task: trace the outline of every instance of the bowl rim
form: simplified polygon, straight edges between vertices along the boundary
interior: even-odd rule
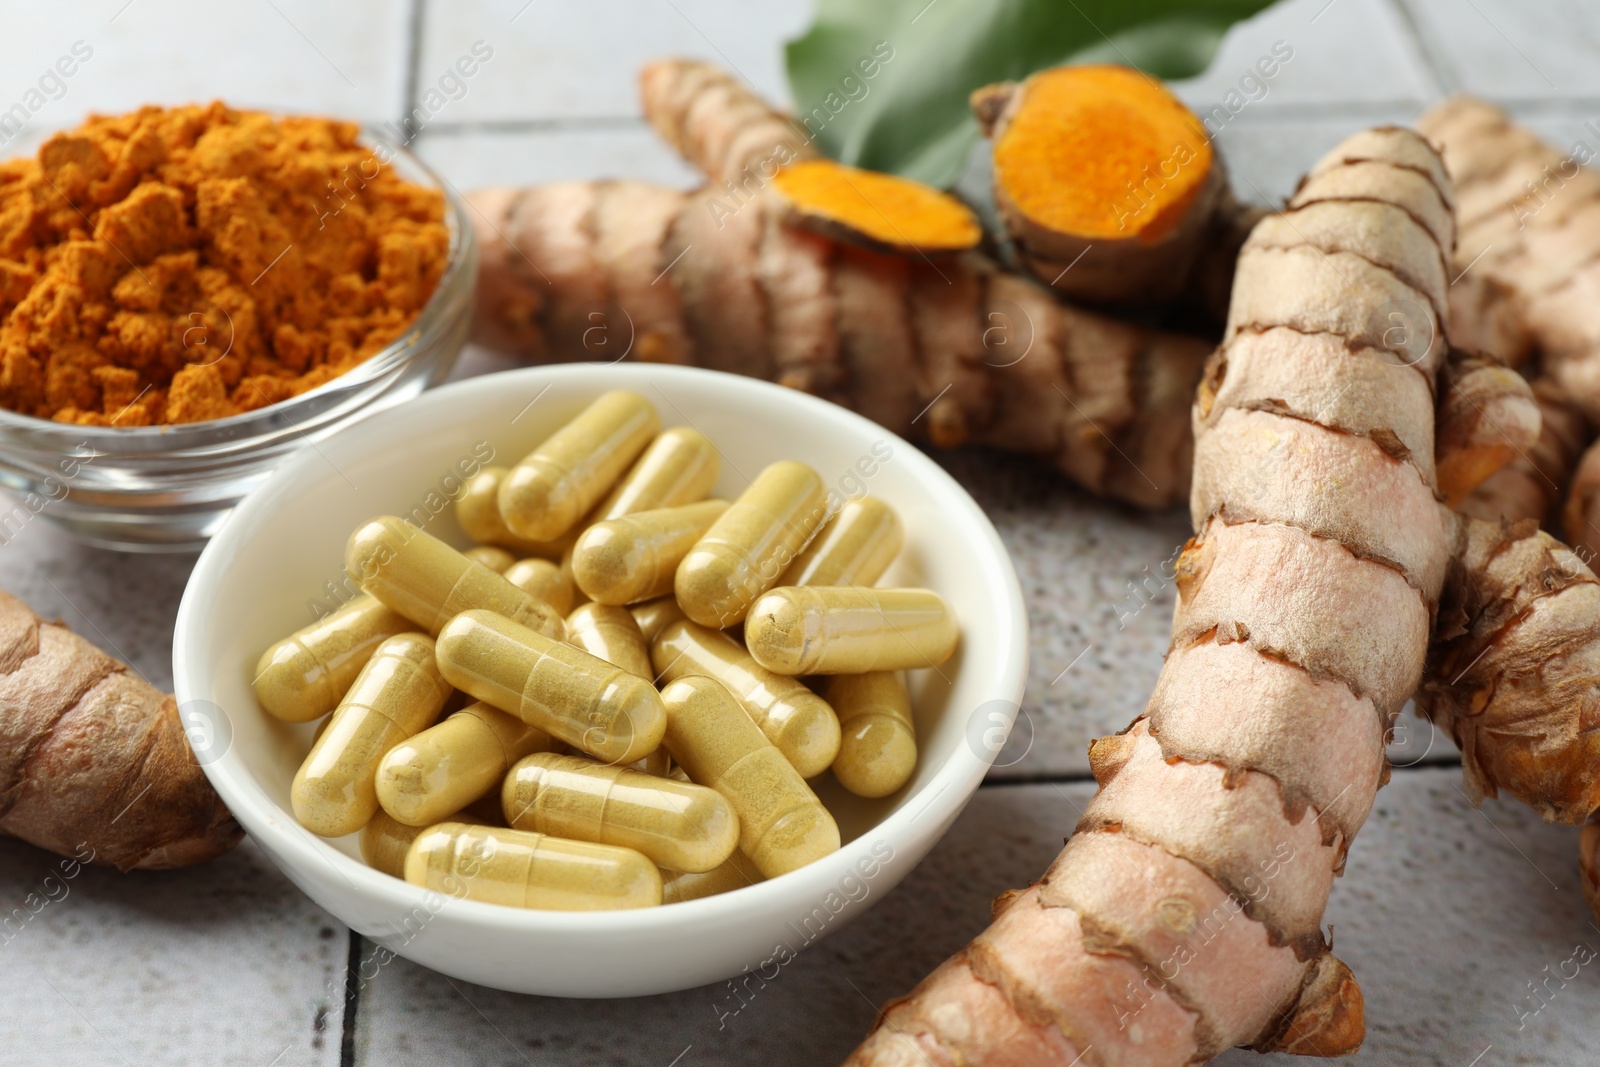
[[[653,380],[759,394],[798,406],[817,419],[886,437],[914,469],[914,478],[934,485],[936,494],[961,512],[987,550],[974,563],[987,571],[983,584],[1003,608],[989,623],[1001,649],[991,700],[1009,702],[1006,729],[1014,723],[1026,687],[1029,643],[1026,605],[1013,562],[992,522],[966,490],[927,454],[897,434],[839,405],[762,380],[699,368],[631,362],[619,365],[564,364],[527,367],[459,380],[341,430],[314,449],[299,449],[241,502],[200,555],[180,602],[174,634],[173,677],[179,707],[209,691],[210,665],[191,659],[189,647],[203,640],[204,599],[228,571],[237,542],[275,507],[278,495],[311,470],[325,469],[329,449],[361,446],[363,438],[379,435],[388,419],[415,417],[422,409],[462,393],[505,389],[518,380],[537,387],[554,379],[590,379],[602,365],[613,389]],[[557,932],[582,936],[612,931],[639,933],[667,924],[684,924],[739,912],[749,918],[826,897],[878,842],[900,843],[942,834],[977,789],[998,752],[998,745],[981,757],[970,744],[958,744],[927,784],[880,822],[828,856],[781,876],[716,896],[641,909],[591,912],[524,909],[446,897],[451,920],[479,930],[526,935]],[[300,827],[244,768],[231,745],[219,757],[202,763],[203,772],[242,826],[275,858],[297,869],[327,867],[372,907],[403,914],[434,907],[441,894],[387,875],[355,859]]]
[[[360,139],[375,150],[386,149],[394,155],[384,166],[403,161],[404,167],[420,173],[445,200],[444,220],[451,234],[446,264],[430,296],[404,332],[350,370],[314,388],[267,406],[227,417],[190,423],[135,427],[113,427],[57,422],[0,407],[0,433],[36,435],[58,433],[69,435],[92,446],[116,444],[94,448],[96,453],[125,458],[148,454],[163,455],[176,449],[197,448],[281,432],[281,421],[299,407],[310,406],[337,391],[354,390],[389,373],[422,350],[417,343],[436,330],[464,273],[476,273],[477,240],[467,201],[457,188],[409,148],[382,134],[376,125],[362,122]],[[237,432],[254,419],[263,422],[259,433]],[[268,111],[277,116],[305,117],[299,113]],[[126,447],[147,444],[148,450]]]

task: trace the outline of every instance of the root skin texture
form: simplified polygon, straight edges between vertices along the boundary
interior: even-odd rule
[[[1451,734],[1462,751],[1467,792],[1475,799],[1504,793],[1528,803],[1550,821],[1581,824],[1600,804],[1600,699],[1600,581],[1572,551],[1538,528],[1533,519],[1509,524],[1463,517],[1449,583],[1445,589],[1426,678],[1416,697],[1418,710]]]
[[[1560,387],[1548,378],[1537,378],[1531,386],[1540,414],[1539,436],[1534,444],[1491,475],[1455,507],[1464,514],[1491,521],[1532,519],[1549,530],[1561,530],[1577,551],[1582,546],[1585,561],[1593,561],[1592,551],[1600,546],[1600,531],[1588,529],[1589,518],[1575,522],[1571,502],[1579,497],[1577,481],[1572,476],[1593,433],[1584,414],[1563,398]],[[1562,512],[1563,494],[1567,492],[1565,519]]]
[[[1582,163],[1593,162],[1546,143],[1491,104],[1467,97],[1453,97],[1421,116],[1416,128],[1440,146],[1459,198],[1459,235],[1452,275],[1460,278],[1451,288],[1453,341],[1464,347],[1492,353],[1516,367],[1538,352],[1541,367],[1591,419],[1600,419],[1600,323],[1592,312],[1600,287],[1600,175]]]
[[[1094,742],[1089,756],[1101,790],[1042,882],[997,900],[994,925],[895,1005],[849,1062],[855,1065],[1073,1063],[1154,1067],[1199,1062],[1234,1044],[1327,1057],[1355,1051],[1364,1036],[1363,1001],[1350,970],[1330,955],[1320,923],[1332,882],[1387,773],[1383,738],[1422,675],[1434,613],[1449,569],[1457,521],[1442,504],[1434,447],[1436,376],[1445,359],[1452,194],[1439,159],[1419,136],[1384,128],[1352,136],[1317,164],[1283,214],[1261,221],[1242,248],[1226,335],[1194,406],[1195,477],[1191,501],[1197,532],[1179,559],[1172,648],[1145,714],[1121,734]],[[1402,313],[1408,329],[1390,331],[1389,311]],[[1481,438],[1464,425],[1461,440],[1481,448]]]
[[[1574,467],[1561,516],[1560,530],[1573,551],[1593,568],[1596,555],[1600,550],[1600,447],[1591,444]]]
[[[1491,476],[1518,458],[1529,455],[1538,443],[1542,427],[1542,413],[1529,382],[1517,372],[1491,357],[1472,356],[1460,351],[1453,352],[1441,375],[1436,450],[1438,483],[1448,505],[1456,506]]]
[[[783,165],[820,156],[805,129],[790,117],[773,109],[734,75],[706,62],[689,59],[667,59],[646,64],[638,79],[644,115],[659,135],[716,187],[736,188],[771,178]]]
[[[1209,347],[1203,340],[1131,324],[1062,304],[1042,287],[971,251],[933,259],[873,251],[789,225],[787,204],[765,189],[735,209],[712,188],[689,193],[633,182],[611,181],[472,193],[483,245],[476,338],[537,361],[634,359],[696,365],[774,380],[844,404],[896,431],[944,447],[975,443],[1040,456],[1094,493],[1149,507],[1172,507],[1187,497],[1192,450],[1186,416]]]
[[[45,622],[18,600],[0,592],[0,831],[61,855],[111,865],[123,870],[174,868],[205,861],[231,849],[243,834],[204,776],[187,741],[173,697],[156,690],[126,666],[58,623]]]
[[[1463,518],[1425,685],[1417,696],[1418,710],[1451,733],[1462,750],[1467,790],[1475,799],[1504,793],[1529,803],[1548,820],[1584,824],[1578,847],[1583,892],[1600,917],[1600,823],[1593,822],[1600,799],[1600,700],[1600,586],[1590,570],[1600,539],[1600,451],[1589,443],[1600,412],[1600,328],[1592,311],[1600,288],[1600,179],[1581,145],[1568,156],[1487,103],[1457,96],[1432,109],[1417,126],[1441,148],[1458,190],[1460,237],[1453,267],[1460,274],[1451,291],[1455,340],[1519,365],[1537,355],[1540,377],[1534,385],[1543,423],[1536,445],[1492,476],[1461,504]],[[1570,549],[1536,527],[1542,523],[1566,536]]]

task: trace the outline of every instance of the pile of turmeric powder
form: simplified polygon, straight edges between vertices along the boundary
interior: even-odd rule
[[[430,298],[450,250],[442,195],[397,176],[383,151],[359,143],[357,125],[320,118],[281,118],[212,104],[91,117],[80,129],[51,137],[34,157],[0,163],[0,407],[61,422],[125,427],[197,422],[255,410],[307,391],[349,371],[404,333]]]

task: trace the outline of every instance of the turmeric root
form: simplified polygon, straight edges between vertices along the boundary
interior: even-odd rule
[[[1489,477],[1455,507],[1463,513],[1480,519],[1514,521],[1531,518],[1549,530],[1561,530],[1569,540],[1580,541],[1571,522],[1562,527],[1558,513],[1564,492],[1579,455],[1591,436],[1586,418],[1562,398],[1561,389],[1545,377],[1532,382],[1532,391],[1541,416],[1538,440]]]
[[[1462,523],[1450,578],[1445,586],[1426,677],[1416,696],[1418,711],[1449,731],[1462,751],[1467,791],[1475,799],[1505,793],[1538,809],[1546,819],[1581,824],[1600,804],[1600,708],[1594,697],[1600,677],[1600,582],[1576,555],[1530,520],[1509,524],[1466,518]]]
[[[999,213],[1026,270],[1064,295],[1088,301],[1114,303],[1167,301],[1185,291],[1218,212],[1237,212],[1222,165],[1201,122],[1161,82],[1133,69],[1112,65],[1080,65],[1043,70],[1019,84],[1006,83],[978,89],[971,98],[974,111],[993,144],[994,194]]]
[[[1466,512],[1484,511],[1489,522],[1463,515],[1442,597],[1424,681],[1416,696],[1418,712],[1447,730],[1462,751],[1466,789],[1472,800],[1504,794],[1532,805],[1548,821],[1585,823],[1577,846],[1583,893],[1596,916],[1600,915],[1600,776],[1595,770],[1600,752],[1600,624],[1600,584],[1588,565],[1600,535],[1593,522],[1597,451],[1592,448],[1574,476],[1563,519],[1571,549],[1537,527],[1551,515],[1560,483],[1585,435],[1582,416],[1554,398],[1559,388],[1544,378],[1534,384],[1545,414],[1545,430],[1532,451],[1489,479],[1461,508]]]
[[[642,78],[646,114],[704,173],[750,176],[747,195],[729,183],[686,193],[629,180],[484,190],[472,195],[482,243],[476,338],[533,359],[633,359],[696,365],[773,380],[845,404],[898,433],[920,436],[941,447],[970,443],[1039,455],[1093,492],[1149,507],[1169,507],[1186,497],[1191,448],[1185,413],[1209,345],[1198,339],[1129,324],[1063,305],[1042,288],[971,251],[940,258],[877,252],[790,225],[793,208],[748,161],[799,155],[793,127],[740,87],[699,63],[671,62],[649,66]],[[889,229],[921,233],[926,214],[913,210]]]
[[[768,184],[790,209],[783,221],[831,239],[850,241],[876,251],[931,255],[976,248],[983,234],[974,212],[953,197],[915,181],[853,167],[820,157],[804,128],[770,106],[732,76],[710,64],[698,60],[670,59],[648,63],[640,73],[641,103],[646,117],[662,138],[710,181],[713,193],[725,194],[725,202],[707,201],[710,211],[730,214]]]
[[[1435,451],[1438,482],[1447,504],[1457,506],[1491,476],[1536,446],[1542,427],[1541,411],[1527,380],[1495,358],[1452,351],[1440,375],[1440,397]]]
[[[944,448],[968,442],[1039,455],[1093,492],[1149,507],[1171,507],[1186,494],[1191,437],[1183,417],[1209,346],[1197,339],[1125,323],[1060,304],[1040,287],[971,252],[941,261],[875,253],[787,226],[777,200],[759,195],[717,226],[712,190],[684,193],[627,180],[472,193],[483,244],[476,338],[535,360],[631,358],[702,366],[772,380],[845,404],[897,433],[921,436]]]
[[[1600,175],[1579,165],[1587,160],[1548,145],[1491,104],[1457,96],[1428,111],[1416,126],[1439,145],[1458,191],[1460,234],[1453,268],[1460,278],[1451,288],[1454,340],[1465,347],[1494,352],[1515,367],[1537,350],[1543,369],[1591,419],[1600,419],[1600,328],[1590,311],[1600,290]]]
[[[1317,164],[1284,212],[1258,224],[1241,253],[1224,341],[1195,406],[1194,536],[1179,560],[1173,642],[1148,709],[1124,733],[1094,742],[1090,762],[1102,789],[1042,882],[1008,899],[991,928],[888,1011],[850,1063],[1070,1063],[1087,1054],[1103,1063],[1187,1064],[1234,1044],[1327,1056],[1353,1051],[1364,1036],[1363,1001],[1348,968],[1330,955],[1319,925],[1330,887],[1386,773],[1384,733],[1421,678],[1434,603],[1445,578],[1453,520],[1435,498],[1433,386],[1445,349],[1445,255],[1454,240],[1449,182],[1433,150],[1409,130],[1381,129],[1352,136]],[[1417,328],[1391,334],[1386,314],[1403,306]]]
[[[732,75],[711,64],[692,59],[666,59],[644,65],[638,82],[645,117],[665,142],[716,186],[731,194],[752,192],[776,174],[778,169],[796,161],[821,158],[813,141],[802,126],[775,110]]]
[[[58,623],[46,623],[17,599],[0,592],[0,831],[56,853],[113,865],[123,870],[179,867],[208,860],[232,848],[243,834],[204,776],[186,740],[173,698],[156,690],[121,663]]]
[[[1586,565],[1593,566],[1596,555],[1600,550],[1600,446],[1591,444],[1574,467],[1562,511],[1561,532],[1567,542]]]

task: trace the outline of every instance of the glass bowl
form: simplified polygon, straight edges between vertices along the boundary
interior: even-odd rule
[[[15,496],[0,498],[0,545],[8,542],[35,518],[53,522],[79,539],[103,547],[132,552],[193,552],[202,547],[234,505],[292,451],[318,442],[342,428],[417,395],[449,374],[470,329],[478,251],[465,203],[456,191],[416,157],[368,130],[364,141],[393,151],[391,163],[403,177],[443,193],[450,236],[449,260],[434,293],[410,328],[395,341],[351,371],[315,389],[270,406],[228,418],[186,424],[122,429],[59,423],[0,409],[0,484]]]

